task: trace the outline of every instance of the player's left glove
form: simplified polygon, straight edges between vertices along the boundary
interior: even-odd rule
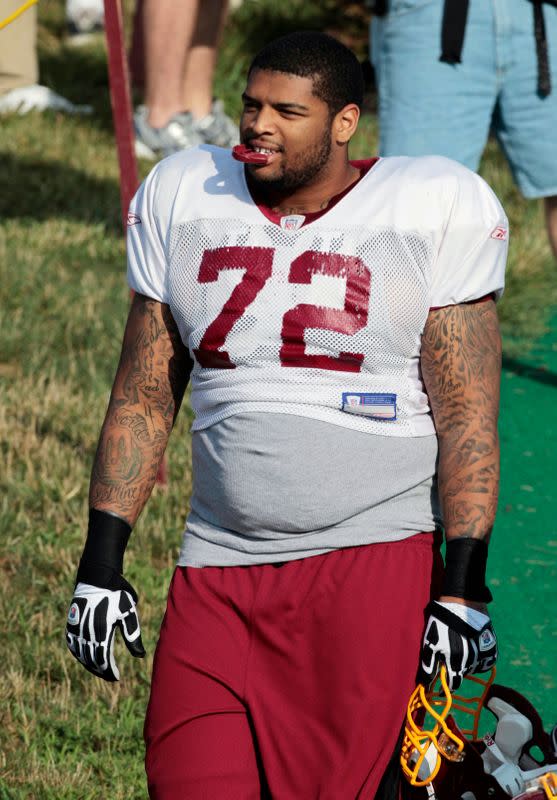
[[[451,692],[459,688],[465,675],[491,670],[497,658],[497,642],[489,616],[473,607],[473,603],[489,603],[492,597],[485,580],[488,549],[487,539],[460,537],[446,540],[445,568],[441,596],[464,599],[465,603],[433,601],[426,610],[428,614],[422,645],[421,660],[418,678],[419,682],[427,686],[433,682],[442,663],[446,665],[448,686]]]
[[[451,692],[456,691],[460,686],[465,675],[491,670],[497,658],[497,643],[494,630],[489,616],[481,612],[459,604],[433,601],[427,609],[429,614],[423,638],[418,681],[428,687],[436,677],[441,664],[445,664],[447,671],[447,682]]]

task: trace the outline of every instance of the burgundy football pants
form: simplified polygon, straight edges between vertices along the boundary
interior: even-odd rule
[[[150,797],[154,800],[351,800],[372,800],[397,741],[409,696],[414,687],[426,607],[431,595],[433,573],[438,574],[439,552],[433,534],[419,534],[405,541],[348,548],[323,555],[275,565],[175,569],[154,663],[151,694],[145,726],[146,762]]]

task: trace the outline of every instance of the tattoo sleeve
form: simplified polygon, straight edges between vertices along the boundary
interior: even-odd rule
[[[495,304],[492,300],[485,302],[457,305],[431,311],[422,337],[421,360],[422,373],[434,419],[439,442],[438,483],[446,538],[468,537],[489,538],[496,514],[499,480],[499,444],[497,426],[499,403],[501,363],[501,343]]]
[[[133,300],[128,319],[119,363],[93,466],[89,497],[90,506],[117,514],[133,526],[152,490],[160,463],[189,378],[192,364],[168,307],[137,293]]]

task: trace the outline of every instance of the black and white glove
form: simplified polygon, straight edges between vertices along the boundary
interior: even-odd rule
[[[88,671],[107,681],[118,681],[120,677],[114,654],[115,631],[119,629],[129,652],[134,656],[141,658],[145,656],[136,606],[138,599],[137,593],[122,575],[124,554],[132,527],[123,519],[107,512],[90,509],[88,534],[77,574],[76,584],[66,622],[66,642],[71,653]]]
[[[434,681],[442,663],[446,666],[448,687],[451,693],[459,688],[465,675],[489,671],[495,664],[497,657],[497,643],[495,633],[489,616],[477,610],[461,604],[437,601],[433,601],[428,608],[429,616],[426,624],[421,651],[421,660],[418,678],[419,682],[428,686]]]
[[[77,584],[68,614],[66,628],[66,639],[68,647],[73,656],[90,672],[107,681],[118,681],[120,677],[114,654],[114,639],[116,630],[120,629],[123,638],[129,652],[136,657],[145,657],[145,652],[141,638],[140,625],[136,608],[137,594],[131,585],[120,576],[122,587],[116,590],[105,589],[83,582]]]

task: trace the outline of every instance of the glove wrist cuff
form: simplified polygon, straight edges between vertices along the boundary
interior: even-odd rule
[[[121,588],[124,554],[132,528],[125,520],[106,512],[90,508],[88,532],[84,549],[79,565],[76,582],[84,582],[104,588],[114,590]]]
[[[494,598],[485,583],[488,549],[486,540],[468,537],[448,540],[446,546],[445,569],[441,592],[442,595],[455,597],[470,601],[489,603]]]

